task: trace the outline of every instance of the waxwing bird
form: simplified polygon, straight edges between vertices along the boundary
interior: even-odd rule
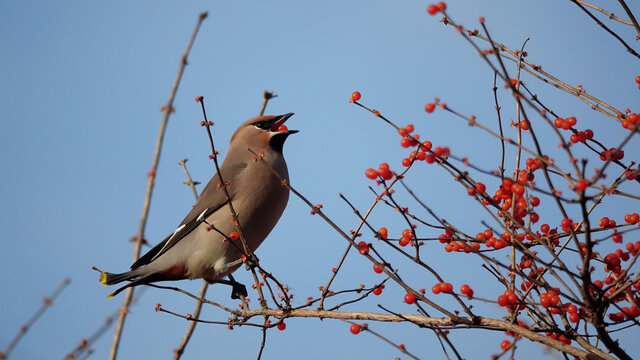
[[[112,285],[127,281],[131,281],[108,296],[112,297],[129,287],[160,281],[202,278],[211,283],[218,282],[230,283],[221,279],[237,270],[243,262],[240,241],[227,240],[222,234],[228,235],[236,230],[228,203],[228,198],[216,173],[203,190],[197,202],[175,231],[132,264],[131,270],[123,273],[101,272],[100,282],[105,285]],[[227,155],[220,168],[221,177],[228,185],[229,195],[247,244],[252,252],[256,250],[277,223],[288,203],[289,191],[269,167],[254,160],[255,156],[249,150],[262,155],[262,159],[283,179],[289,180],[288,169],[282,153],[284,143],[288,136],[297,132],[282,126],[293,113],[276,116],[262,116],[251,119],[240,125],[231,138]]]

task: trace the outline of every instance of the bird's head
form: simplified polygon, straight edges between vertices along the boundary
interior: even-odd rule
[[[259,151],[267,149],[267,146],[278,153],[282,153],[284,143],[288,136],[298,132],[298,130],[289,130],[284,124],[294,113],[286,113],[288,114],[273,116],[261,116],[248,120],[237,129],[233,135],[230,142],[232,146],[238,145],[244,147],[246,152],[247,148]]]

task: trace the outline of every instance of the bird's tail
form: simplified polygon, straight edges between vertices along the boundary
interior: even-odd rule
[[[103,271],[93,267],[91,268],[100,272],[100,276],[99,280],[104,286],[117,284],[126,281],[131,281],[131,282],[119,288],[107,296],[107,298],[111,298],[126,289],[130,287],[142,284],[148,282],[147,276],[141,276],[140,269],[137,269],[122,273],[112,273]]]
[[[100,271],[100,278],[99,280],[104,286],[117,284],[123,281],[135,279],[139,275],[135,274],[132,274],[132,271],[117,274],[115,273],[111,273],[103,271]]]

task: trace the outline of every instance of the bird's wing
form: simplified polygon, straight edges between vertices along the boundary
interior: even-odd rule
[[[135,269],[148,264],[166,252],[177,243],[199,226],[208,217],[228,204],[228,199],[223,189],[218,186],[219,182],[217,173],[205,187],[200,195],[198,200],[191,211],[187,215],[175,231],[132,264],[131,269]],[[237,163],[229,166],[223,165],[220,170],[225,181],[229,181],[229,178],[235,178],[238,173],[247,167],[248,163]],[[230,185],[229,192],[229,196],[233,199],[235,187]]]

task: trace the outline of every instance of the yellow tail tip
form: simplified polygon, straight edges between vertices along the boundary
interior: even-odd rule
[[[100,279],[99,278],[100,283],[102,283],[105,287],[107,284],[107,276],[106,272],[102,271],[104,272],[101,272]]]
[[[115,293],[112,293],[108,295],[107,298],[108,299],[112,298],[113,296],[114,298]]]

